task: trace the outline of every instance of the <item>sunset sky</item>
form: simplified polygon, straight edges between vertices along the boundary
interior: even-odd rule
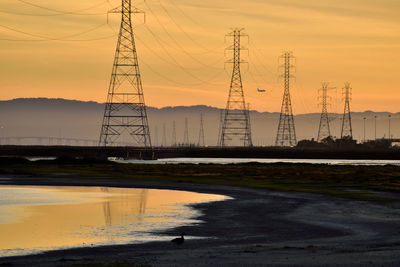
[[[345,82],[351,82],[353,89],[352,111],[370,110],[400,112],[400,85],[400,0],[250,0],[246,1],[224,0],[147,0],[133,3],[139,8],[146,12],[146,22],[141,14],[135,16],[136,43],[139,57],[146,104],[155,107],[204,104],[219,107],[225,107],[229,88],[231,65],[223,63],[230,58],[230,53],[224,54],[224,48],[230,45],[232,40],[224,36],[234,27],[245,28],[250,40],[243,43],[249,48],[249,55],[245,51],[243,56],[250,64],[242,66],[245,95],[253,110],[279,112],[282,99],[282,82],[279,78],[278,58],[283,51],[292,51],[296,57],[296,79],[291,89],[294,114],[319,112],[317,91],[323,81],[331,82],[332,90],[331,112],[342,112],[341,90]],[[65,1],[43,0],[2,0],[0,6],[0,99],[4,100],[22,97],[50,97],[105,102],[116,44],[120,17],[110,13],[108,25],[106,12],[122,3],[117,0],[75,0]],[[267,93],[259,94],[257,88],[266,89]]]

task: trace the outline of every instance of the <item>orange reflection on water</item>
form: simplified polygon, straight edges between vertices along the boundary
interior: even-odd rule
[[[188,222],[196,213],[191,209],[180,205],[186,203],[223,200],[224,196],[204,194],[180,191],[145,189],[133,189],[90,187],[32,187],[0,186],[0,190],[7,190],[8,195],[20,195],[26,190],[33,190],[33,200],[46,203],[33,204],[28,201],[8,206],[3,204],[2,209],[13,217],[0,222],[0,256],[30,253],[36,251],[99,244],[122,243],[147,240],[144,236],[140,234],[156,229],[167,228],[183,222]],[[2,200],[0,196],[0,206]]]

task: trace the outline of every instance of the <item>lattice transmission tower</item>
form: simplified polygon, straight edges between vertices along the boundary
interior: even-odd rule
[[[162,142],[161,146],[163,147],[167,146],[167,142],[166,131],[166,125],[167,124],[163,123],[163,131]]]
[[[105,110],[102,125],[99,143],[100,146],[105,146],[114,145],[119,140],[125,138],[124,142],[128,142],[135,146],[151,147],[151,141],[141,79],[132,25],[132,13],[144,13],[131,5],[131,0],[122,0],[122,5],[108,12],[121,14],[122,19],[114,61]]]
[[[205,145],[204,127],[204,125],[203,112],[202,114],[201,112],[200,117],[200,124],[199,133],[198,146],[200,147],[204,147]]]
[[[190,145],[189,136],[188,120],[188,118],[185,118],[184,138],[183,143],[184,146],[188,146]]]
[[[341,135],[341,139],[346,138],[353,139],[352,128],[351,117],[350,104],[352,92],[352,89],[350,83],[346,82],[342,92],[343,94],[343,98],[345,103],[344,108],[344,112],[342,120]]]
[[[247,62],[241,60],[241,50],[246,49],[241,46],[241,37],[246,37],[249,35],[242,33],[243,29],[237,28],[226,36],[233,37],[233,45],[226,49],[233,51],[233,59],[226,63],[233,63],[233,69],[228,99],[226,109],[224,110],[223,121],[221,131],[221,136],[219,140],[219,145],[223,147],[225,146],[234,144],[239,141],[244,146],[252,146],[252,142],[250,126],[250,118],[246,106],[242,81],[241,74],[240,65]]]
[[[295,146],[297,143],[296,136],[295,127],[292,109],[290,93],[290,80],[295,77],[292,74],[292,70],[294,69],[294,65],[292,62],[294,61],[294,57],[292,52],[286,52],[280,57],[285,61],[281,67],[283,68],[284,72],[282,76],[284,81],[284,91],[282,104],[277,134],[275,145],[278,146]]]
[[[330,127],[330,123],[329,125],[330,120],[328,114],[328,107],[327,109],[328,104],[328,100],[332,99],[328,96],[328,90],[333,89],[335,89],[333,87],[329,87],[329,83],[323,81],[321,89],[319,89],[320,94],[319,99],[321,100],[321,104],[322,108],[320,121],[317,139],[318,143],[319,142],[324,139],[331,136]]]
[[[175,147],[176,145],[177,147],[176,129],[176,123],[174,119],[172,127],[171,142],[171,146]]]

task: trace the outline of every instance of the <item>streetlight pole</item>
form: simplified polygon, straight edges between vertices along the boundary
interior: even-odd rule
[[[391,139],[391,116],[389,113],[388,117],[389,123],[389,139]]]
[[[377,116],[376,115],[374,116],[375,122],[375,136],[374,134],[375,138],[376,141],[377,138],[377,130],[376,126],[378,126],[376,124],[377,120]]]

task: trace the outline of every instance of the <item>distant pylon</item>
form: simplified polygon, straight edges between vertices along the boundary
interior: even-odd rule
[[[188,118],[185,118],[185,122],[184,135],[183,145],[185,146],[189,146],[190,145],[189,138],[188,122]]]
[[[200,116],[200,123],[199,136],[198,145],[199,147],[203,147],[205,146],[205,142],[204,129],[203,113],[201,113]]]
[[[156,146],[160,145],[158,143],[158,128],[159,127],[155,126],[154,135],[154,145]]]
[[[223,122],[221,132],[220,144],[219,145],[223,147],[233,143],[237,139],[241,142],[243,146],[252,146],[251,133],[250,128],[249,115],[246,107],[242,82],[240,64],[245,63],[245,62],[241,60],[241,50],[246,49],[241,46],[241,37],[248,35],[242,33],[243,29],[233,29],[235,30],[227,35],[228,36],[233,37],[233,46],[226,49],[233,50],[233,59],[226,63],[233,63],[233,69],[228,99],[226,108],[224,112]]]
[[[177,147],[176,131],[176,124],[174,119],[172,127],[172,131],[171,146],[175,147],[176,145]]]
[[[328,90],[331,89],[335,89],[329,87],[329,83],[323,81],[322,86],[322,88],[318,91],[322,93],[319,97],[320,101],[321,99],[321,104],[322,108],[320,121],[317,140],[319,142],[324,139],[330,136],[331,136],[329,120],[327,108],[328,104],[328,98],[331,99],[328,95]]]
[[[284,70],[283,79],[284,77],[284,91],[282,104],[277,134],[275,145],[278,146],[294,146],[297,144],[294,121],[291,102],[290,91],[290,81],[293,76],[291,73],[294,66],[291,61],[294,59],[292,52],[286,52],[280,57],[284,59],[284,63],[282,66]]]
[[[219,123],[218,136],[218,140],[217,145],[221,145],[222,128],[223,122],[223,118],[224,110],[221,109],[220,111],[219,118]]]
[[[167,146],[166,133],[166,125],[164,122],[163,126],[163,130],[162,145],[163,147]]]
[[[151,141],[146,109],[138,61],[135,44],[131,18],[132,13],[142,13],[137,9],[131,6],[131,0],[122,0],[122,5],[108,12],[111,13],[121,13],[122,19],[110,82],[110,84],[102,125],[99,143],[100,146],[106,146],[115,144],[120,137],[126,136],[133,145],[138,146],[151,147]]]
[[[249,129],[247,133],[248,136],[247,139],[250,140],[251,143],[250,146],[253,146],[252,140],[251,135],[252,137],[251,128],[251,124],[250,109],[250,105],[248,102],[246,110],[248,119],[248,129]]]
[[[352,130],[351,118],[350,103],[352,93],[351,91],[352,89],[350,83],[346,82],[342,92],[345,103],[344,108],[344,112],[342,121],[341,134],[341,138],[348,138],[353,139]]]

